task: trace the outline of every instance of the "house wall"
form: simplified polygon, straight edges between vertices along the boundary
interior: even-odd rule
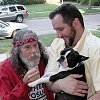
[[[46,0],[47,3],[59,3],[61,1],[59,0]]]

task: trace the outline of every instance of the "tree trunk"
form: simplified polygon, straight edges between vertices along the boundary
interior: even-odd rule
[[[63,4],[63,0],[60,0],[60,3]]]
[[[89,0],[88,9],[92,9],[92,0]]]

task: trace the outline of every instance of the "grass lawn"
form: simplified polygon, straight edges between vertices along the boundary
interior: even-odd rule
[[[59,6],[55,4],[49,4],[45,3],[47,4],[39,4],[29,5],[25,5],[25,6],[29,13],[29,18],[43,17],[48,17],[49,13],[55,9],[55,8]]]
[[[9,52],[10,52],[10,51],[12,47],[12,39],[7,39],[5,40],[0,40],[0,55],[2,53]],[[47,47],[50,46],[50,45],[56,36],[54,35],[56,34],[50,34],[46,35],[41,35],[40,34],[39,39],[44,45],[45,46]]]
[[[8,39],[4,40],[0,40],[0,55],[2,53],[9,52],[11,50],[12,44],[12,39]]]
[[[61,4],[50,4],[46,3],[44,4],[39,4],[29,5],[25,5],[25,6],[29,13],[29,18],[33,18],[42,17],[48,17],[50,12],[52,11],[60,5]],[[82,8],[81,10],[79,7],[79,9],[82,14],[91,13],[95,13],[100,12],[100,10],[98,9],[91,9],[91,10],[84,8],[86,9]]]
[[[100,28],[96,30],[91,29],[91,32],[96,36],[100,38]]]
[[[100,10],[98,9],[90,9],[92,10],[86,9],[79,9],[79,11],[83,14],[92,13],[96,13],[100,12]]]
[[[9,39],[5,40],[0,40],[0,53],[10,52],[10,51],[12,47],[12,42],[11,44],[12,40],[13,39]],[[44,45],[44,46],[49,47],[52,42],[56,36],[54,35],[56,34],[48,34],[46,35],[41,35],[40,34],[39,39]],[[91,30],[91,32],[95,35],[100,38],[100,30]]]
[[[52,42],[56,37],[56,35],[54,34],[48,34],[46,35],[41,35],[40,34],[39,39],[44,45],[44,46],[49,47]]]

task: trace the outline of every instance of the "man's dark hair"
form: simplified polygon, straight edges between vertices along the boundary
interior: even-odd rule
[[[69,3],[65,4],[63,4],[57,8],[52,12],[49,14],[49,18],[52,19],[54,18],[56,14],[60,14],[63,18],[66,24],[67,22],[70,26],[71,25],[74,19],[77,18],[78,18],[83,28],[84,26],[84,24],[82,15],[78,9],[73,5]]]

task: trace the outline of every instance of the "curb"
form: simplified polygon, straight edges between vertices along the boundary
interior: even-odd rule
[[[84,14],[84,13],[81,15],[91,15],[100,14],[100,12],[95,12],[97,13],[88,13]]]

